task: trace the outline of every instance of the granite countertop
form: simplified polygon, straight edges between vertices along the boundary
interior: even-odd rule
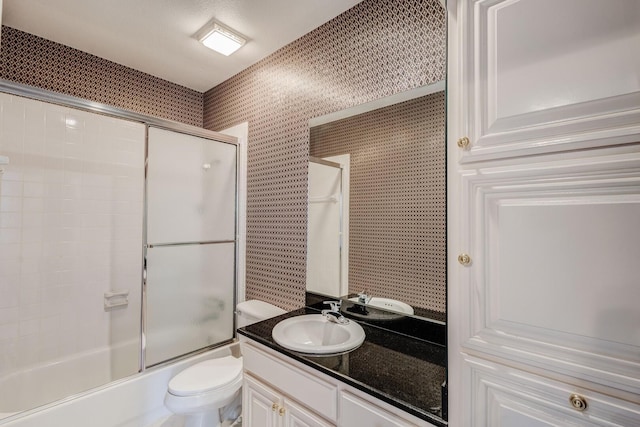
[[[446,392],[443,397],[442,385],[445,381],[447,354],[444,339],[446,332],[443,325],[434,325],[429,322],[409,317],[375,324],[355,319],[363,328],[366,334],[365,342],[356,349],[343,354],[322,356],[305,354],[292,351],[276,344],[272,337],[272,329],[277,323],[286,318],[307,314],[318,314],[318,310],[312,307],[306,307],[251,325],[238,329],[238,333],[350,385],[426,421],[439,426],[446,426]],[[414,330],[419,337],[407,335]]]

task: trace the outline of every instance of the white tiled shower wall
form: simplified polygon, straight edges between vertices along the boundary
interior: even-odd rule
[[[0,176],[0,378],[10,372],[66,358],[73,354],[97,351],[135,339],[139,336],[142,251],[145,126],[140,124],[0,93],[0,155],[9,157],[11,164],[0,166],[3,172]],[[129,307],[109,312],[103,310],[103,293],[115,290],[129,290]],[[138,362],[136,355],[126,366],[115,367],[116,372],[136,371]],[[119,353],[117,360],[128,359]]]

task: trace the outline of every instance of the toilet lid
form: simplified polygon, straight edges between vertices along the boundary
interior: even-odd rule
[[[170,393],[179,396],[189,396],[206,392],[228,385],[242,375],[242,359],[231,356],[225,356],[225,357],[204,361],[190,367],[181,372],[170,380],[168,387]]]

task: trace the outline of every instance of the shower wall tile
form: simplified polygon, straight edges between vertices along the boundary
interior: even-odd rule
[[[304,305],[306,270],[307,177],[309,149],[309,119],[400,92],[441,81],[445,74],[445,11],[438,0],[365,0],[356,6],[207,92],[204,98],[204,126],[209,129],[220,130],[245,121],[249,121],[247,213],[247,267],[246,276],[247,298],[258,298],[289,309]],[[442,310],[440,302],[434,306],[429,298],[423,298],[420,305]],[[443,301],[446,290],[443,284],[438,284],[437,299]],[[433,288],[419,290],[421,294],[434,292]]]
[[[103,294],[110,290],[128,289],[134,294],[140,294],[144,170],[144,125],[65,108],[6,94],[0,95],[0,154],[10,158],[10,164],[0,166],[3,172],[0,176],[0,375],[37,364],[52,362],[81,351],[97,351],[110,346],[110,314],[103,310]],[[139,311],[131,307],[131,331],[139,327]]]
[[[199,92],[49,40],[6,26],[2,26],[0,57],[0,78],[106,104],[139,113],[202,127],[203,121],[203,94]],[[62,133],[61,123],[52,122],[42,123],[48,131]],[[39,126],[29,131],[35,134],[44,130]],[[68,141],[73,141],[73,137],[68,135]]]

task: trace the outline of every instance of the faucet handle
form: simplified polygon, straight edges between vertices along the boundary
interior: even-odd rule
[[[371,299],[371,296],[369,296],[366,294],[366,290],[364,290],[358,294],[358,302],[364,304],[368,304]]]
[[[334,300],[330,301],[324,301],[323,304],[327,304],[330,305],[330,310],[333,311],[338,312],[340,311],[341,303],[343,303],[339,300]]]

